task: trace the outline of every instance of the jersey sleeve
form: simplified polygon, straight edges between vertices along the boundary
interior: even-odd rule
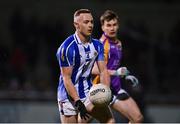
[[[68,48],[64,46],[63,46],[59,48],[56,55],[59,63],[60,67],[64,67],[73,66],[74,64],[73,59],[74,61],[74,51],[72,47],[68,47]]]
[[[99,42],[98,47],[98,55],[96,61],[104,61],[104,49],[103,44]]]
[[[108,63],[109,55],[109,45],[110,47],[108,40],[107,42],[107,38],[104,42],[104,55],[105,59],[104,59],[106,63]]]

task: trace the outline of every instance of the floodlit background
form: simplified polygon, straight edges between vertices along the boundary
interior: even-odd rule
[[[56,97],[59,73],[59,66],[56,57],[56,51],[64,39],[68,36],[74,33],[73,20],[73,15],[74,11],[80,8],[87,8],[91,10],[94,16],[95,26],[93,34],[94,38],[99,38],[102,32],[100,27],[99,16],[107,9],[112,9],[120,16],[120,23],[119,38],[122,42],[124,55],[122,66],[127,66],[133,75],[137,76],[141,85],[133,89],[129,84],[124,84],[125,89],[127,89],[131,95],[137,102],[145,118],[145,122],[180,122],[180,63],[180,0],[91,0],[5,0],[0,2],[0,122],[39,122],[56,123],[60,122]],[[115,112],[115,116],[118,122],[127,122],[127,120]]]

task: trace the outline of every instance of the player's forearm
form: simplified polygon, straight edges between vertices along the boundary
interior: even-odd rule
[[[106,84],[104,85],[110,86],[110,77],[109,73],[107,69],[105,69],[101,72],[100,77],[101,83]]]
[[[98,67],[96,63],[95,62],[93,69],[92,70],[92,74],[95,75],[100,75],[100,72]],[[115,75],[116,70],[108,70],[109,75],[113,75],[111,76]]]
[[[109,75],[111,76],[115,76],[115,74],[116,70],[108,70]]]
[[[71,80],[72,79],[64,79],[64,84],[66,89],[68,93],[68,95],[70,95],[73,100],[76,101],[80,99],[77,93],[76,89],[73,84]]]
[[[99,75],[100,74],[99,70],[95,69],[93,69],[92,72],[93,75]],[[115,76],[115,74],[116,70],[108,70],[109,75],[111,76]]]

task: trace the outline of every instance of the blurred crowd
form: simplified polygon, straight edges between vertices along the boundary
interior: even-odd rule
[[[3,44],[3,42],[0,42],[0,86],[1,98],[16,98],[16,94],[20,92],[22,94],[28,93],[27,97],[31,92],[33,97],[31,98],[36,98],[38,93],[44,93],[46,97],[56,99],[56,90],[58,83],[59,71],[59,67],[58,63],[56,59],[56,51],[61,43],[68,35],[66,32],[68,32],[64,24],[66,23],[61,20],[58,20],[54,22],[48,21],[40,22],[36,15],[32,16],[28,21],[24,19],[22,14],[22,10],[18,8],[14,12],[11,17],[9,21],[9,28],[12,38],[12,43],[8,46]],[[179,87],[180,85],[180,72],[178,68],[180,61],[180,51],[179,53],[180,45],[180,38],[179,34],[180,30],[180,19],[174,26],[168,35],[168,39],[165,39],[164,34],[160,32],[157,36],[153,42],[150,37],[150,33],[147,27],[148,27],[145,21],[135,22],[127,20],[124,26],[120,30],[119,34],[121,41],[122,39],[123,47],[124,57],[122,65],[127,66],[132,73],[137,76],[140,81],[141,85],[136,92],[140,91],[141,95],[140,100],[147,92],[154,95],[159,94],[171,94],[180,95]],[[101,33],[98,21],[94,31],[96,38],[100,37]],[[6,96],[9,93],[11,93],[9,97]],[[5,91],[4,95],[1,94]],[[41,94],[38,98],[42,97]]]
[[[58,64],[56,60],[56,51],[60,44],[62,40],[64,40],[65,36],[63,23],[59,20],[58,20],[52,24],[51,22],[39,22],[37,16],[32,16],[27,22],[24,18],[22,14],[22,10],[20,8],[16,8],[9,22],[9,28],[12,38],[12,43],[8,46],[4,46],[1,41],[0,48],[1,57],[0,62],[1,63],[0,70],[0,87],[1,91],[6,91],[15,93],[22,92],[32,92],[44,93],[48,91],[53,93],[56,92],[56,87],[57,87],[59,71],[58,68]],[[51,97],[55,98],[55,95],[51,96]],[[35,93],[34,97],[37,96],[36,93]]]

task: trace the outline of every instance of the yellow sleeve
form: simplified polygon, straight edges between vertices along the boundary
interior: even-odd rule
[[[104,59],[107,65],[109,54],[109,47],[110,45],[107,39],[106,38],[104,45]],[[97,84],[100,83],[100,76],[98,75],[94,78],[93,83],[93,84]]]
[[[109,49],[110,45],[108,41],[108,39],[106,39],[104,45],[104,54],[106,65],[108,63],[109,53]]]

